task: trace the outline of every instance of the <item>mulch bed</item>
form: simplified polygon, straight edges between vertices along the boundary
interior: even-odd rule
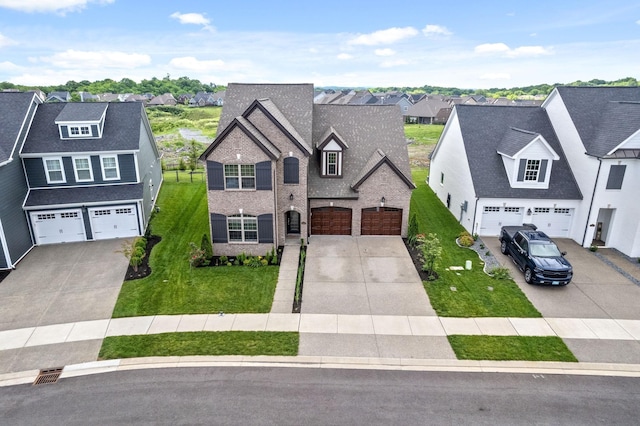
[[[151,269],[149,265],[149,259],[151,251],[154,246],[161,241],[161,237],[153,235],[147,238],[147,243],[145,251],[145,255],[142,260],[142,264],[138,266],[137,271],[135,271],[133,267],[129,265],[124,279],[125,281],[138,279],[143,278],[151,274]]]
[[[227,266],[226,263],[220,262],[220,256],[214,256],[209,259],[209,265],[201,265],[197,266],[198,268],[203,267],[208,267]],[[277,261],[275,264],[271,263],[268,265],[280,265],[283,252],[284,246],[278,246],[276,251]],[[235,258],[234,256],[227,256],[227,262],[231,263],[234,267]]]
[[[420,254],[418,250],[413,246],[408,243],[407,239],[403,239],[405,246],[409,253],[415,268],[419,275],[422,281],[433,281],[438,279],[438,275],[435,271],[430,274],[422,270],[422,261],[420,258]]]

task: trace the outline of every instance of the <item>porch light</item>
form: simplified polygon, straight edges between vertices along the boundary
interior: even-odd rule
[[[243,209],[241,208],[239,208],[239,214],[243,214]]]
[[[531,208],[528,208],[527,213],[528,216],[532,215],[532,211]]]
[[[289,200],[292,201],[294,199],[294,195],[291,193],[289,196]]]
[[[384,196],[383,196],[380,201],[381,207],[385,207],[384,206],[386,200]]]

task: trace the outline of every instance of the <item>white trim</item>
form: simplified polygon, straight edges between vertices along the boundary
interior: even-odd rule
[[[100,163],[102,175],[102,179],[105,181],[120,180],[120,173],[119,166],[118,155],[114,154],[104,154],[99,156],[100,158]],[[105,173],[104,160],[107,158],[113,158],[115,159],[115,163],[116,177],[109,177],[111,178],[106,177]]]
[[[64,152],[53,152],[31,153],[21,153],[21,158],[41,158],[41,157],[54,154],[59,155],[69,156],[80,155],[110,155],[131,154],[135,154],[141,151],[137,149],[135,150],[125,150],[101,151],[82,151],[74,152],[76,151]]]
[[[42,160],[46,179],[48,184],[66,183],[66,175],[64,169],[64,164],[61,157],[43,157]],[[50,180],[49,169],[46,162],[49,160],[57,160],[60,165],[60,169],[62,176],[61,180]],[[58,170],[53,170],[56,171]]]
[[[632,141],[637,142],[633,140],[636,139],[640,139],[640,129],[639,129],[610,151],[605,155],[609,156],[611,155],[615,152],[620,149],[637,149],[637,147],[633,147],[627,148],[624,146]]]
[[[228,216],[226,217],[227,221],[227,240],[229,244],[248,243],[259,243],[258,217],[253,215],[246,215],[242,212],[241,214]],[[240,229],[235,229],[232,231],[241,233],[241,240],[233,240],[230,238],[229,219],[234,220],[240,220]],[[254,221],[256,226],[255,231],[256,235],[256,240],[246,240],[245,235],[246,232],[253,232],[254,230],[245,230],[245,221]]]
[[[134,153],[134,162],[136,177],[136,182],[141,182],[140,174],[139,170],[138,157],[138,153]],[[153,167],[152,164],[151,167]]]
[[[225,190],[234,191],[239,190],[248,191],[252,191],[256,190],[257,182],[256,173],[256,169],[255,164],[224,164],[223,166],[224,184]],[[227,187],[227,178],[238,178],[238,187],[236,188],[232,187],[232,188]],[[246,176],[242,174],[242,166],[249,166],[253,168],[253,176],[247,175]],[[253,178],[253,187],[243,188],[243,178]],[[232,166],[236,167],[237,172],[237,176],[227,176],[227,166]]]
[[[76,182],[90,182],[94,181],[93,170],[92,166],[91,157],[89,156],[79,156],[75,157],[75,155],[72,159],[73,167],[74,171],[74,175]],[[78,170],[76,162],[76,160],[87,160],[88,162],[88,168],[90,175],[89,179],[80,179],[78,175]],[[81,169],[84,170],[86,169]]]
[[[4,253],[4,257],[7,264],[7,268],[11,268],[13,265],[11,259],[9,250],[8,246],[6,242],[6,238],[2,224],[2,220],[0,218],[0,242]]]
[[[83,206],[87,207],[92,206],[105,206],[119,205],[125,203],[135,203],[140,202],[140,199],[133,199],[131,200],[115,200],[110,204],[103,201],[93,202],[86,202],[65,204],[61,204],[43,205],[23,207],[24,210],[28,212],[41,210],[44,209],[59,209],[80,208]]]

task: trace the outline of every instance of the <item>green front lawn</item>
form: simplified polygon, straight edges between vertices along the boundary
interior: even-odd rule
[[[239,355],[254,356],[258,355],[285,356],[294,356],[298,354],[299,334],[292,332],[262,332],[231,331],[227,332],[196,332],[168,333],[148,335],[118,336],[105,337],[99,355],[99,359],[113,359],[158,356],[231,355]]]
[[[162,236],[162,241],[154,247],[149,260],[152,271],[151,275],[140,280],[126,281],[123,285],[113,313],[113,317],[184,314],[215,313],[222,311],[230,313],[264,313],[270,310],[277,281],[279,267],[275,266],[254,268],[242,266],[191,268],[188,261],[189,241],[200,245],[203,234],[209,235],[206,183],[195,178],[192,184],[187,173],[181,175],[180,182],[176,182],[175,172],[167,172],[157,203],[160,210],[151,221],[152,234]]]
[[[435,145],[439,139],[445,125],[415,124],[405,124],[404,127],[405,137],[414,140],[416,144],[420,144]]]
[[[490,336],[450,335],[448,339],[458,359],[475,360],[511,360],[544,361],[579,362],[559,337],[551,336],[546,337],[526,336]]]
[[[512,280],[500,280],[494,279],[483,272],[478,255],[472,250],[459,247],[455,241],[458,236],[464,229],[428,186],[425,182],[427,175],[427,169],[413,169],[413,178],[417,185],[411,197],[411,214],[416,214],[420,232],[437,234],[442,247],[442,256],[436,268],[439,279],[432,282],[425,281],[424,285],[432,305],[439,316],[460,317],[540,317],[541,315]],[[467,260],[473,261],[473,269],[469,271],[445,271],[448,266],[464,266]]]

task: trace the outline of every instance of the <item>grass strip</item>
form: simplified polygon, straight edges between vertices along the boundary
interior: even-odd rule
[[[449,335],[448,339],[458,359],[471,360],[508,360],[541,361],[578,362],[561,338],[554,336],[498,336],[474,335]]]
[[[105,337],[99,355],[99,359],[113,359],[158,356],[229,355],[244,355],[248,356],[263,355],[294,356],[298,354],[299,335],[295,332],[258,332],[244,331],[210,332],[205,331],[201,332],[183,332],[146,335],[118,336]]]

